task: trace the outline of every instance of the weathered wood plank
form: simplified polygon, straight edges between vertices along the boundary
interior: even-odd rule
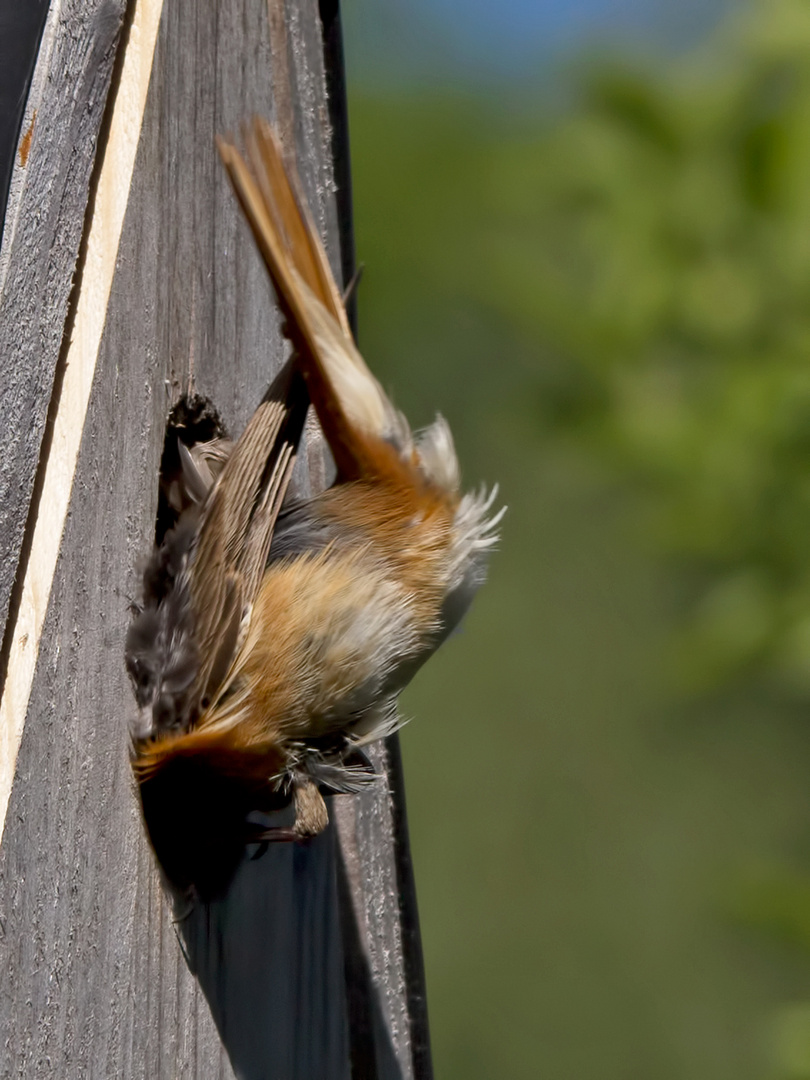
[[[41,645],[0,852],[0,962],[11,977],[0,988],[0,1076],[224,1077],[233,1075],[213,1023],[239,1076],[267,1080],[430,1077],[424,1017],[413,1009],[413,985],[422,978],[412,947],[415,912],[401,926],[402,834],[396,804],[384,782],[362,797],[331,800],[336,826],[311,844],[276,847],[252,862],[247,852],[224,898],[197,906],[174,928],[140,824],[127,760],[126,719],[134,706],[120,656],[139,559],[152,540],[165,419],[174,400],[189,391],[210,397],[234,434],[239,432],[286,354],[270,289],[214,151],[214,134],[236,128],[252,111],[268,115],[294,140],[301,177],[337,273],[351,264],[351,250],[339,243],[339,221],[347,221],[347,188],[336,189],[319,11],[315,0],[270,0],[270,12],[254,0],[173,0],[164,7],[135,169],[68,516]],[[299,492],[321,485],[329,470],[317,431],[308,428],[308,449],[295,478]],[[380,747],[375,760],[385,772],[388,752]],[[181,936],[196,983],[182,958]],[[16,229],[32,227],[23,214]]]
[[[134,546],[126,513],[128,484],[137,484],[138,458],[120,460],[132,416],[121,399],[121,368],[101,358],[96,371],[59,563],[56,570],[0,854],[0,904],[3,932],[0,953],[7,977],[0,992],[1,1070],[3,1076],[232,1076],[207,1008],[182,962],[141,834],[120,720],[125,683],[117,656],[125,615],[121,596]],[[127,370],[142,381],[145,361],[137,357]]]
[[[27,155],[18,154],[12,178],[0,256],[0,355],[4,359],[0,383],[0,412],[4,419],[4,455],[0,467],[0,625],[4,625],[12,591],[63,333],[85,216],[90,180],[127,0],[64,0],[52,3],[23,119],[23,134],[30,141]]]

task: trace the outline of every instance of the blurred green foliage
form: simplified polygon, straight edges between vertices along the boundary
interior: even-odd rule
[[[597,1080],[810,1077],[810,895],[810,257],[810,1],[762,0],[738,14],[706,48],[677,62],[584,64],[575,102],[555,117],[528,103],[452,89],[406,94],[355,86],[351,106],[358,253],[368,266],[360,292],[360,345],[413,422],[427,423],[437,405],[451,420],[467,479],[500,480],[509,511],[490,578],[462,634],[421,675],[405,704],[420,719],[404,737],[438,1076],[445,1080],[554,1076]],[[676,679],[661,657],[676,642]]]
[[[647,483],[656,495],[658,541],[704,573],[688,657],[701,684],[731,678],[738,667],[754,665],[802,695],[810,695],[810,363],[810,7],[799,0],[762,4],[707,54],[657,72],[620,66],[587,72],[580,105],[545,132],[503,129],[479,104],[431,99],[375,114],[382,124],[398,123],[401,136],[419,139],[419,152],[408,155],[409,177],[384,173],[391,159],[379,162],[378,185],[393,194],[408,182],[419,193],[420,229],[444,236],[427,261],[409,268],[425,291],[440,288],[449,304],[462,295],[517,339],[509,345],[526,355],[541,349],[546,362],[536,390],[538,417],[575,433]],[[384,208],[387,233],[396,222],[396,209]]]
[[[810,7],[800,0],[762,4],[728,36],[725,47],[659,76],[618,69],[591,77],[581,109],[538,147],[535,229],[511,237],[498,256],[516,284],[500,297],[502,308],[556,348],[568,376],[560,394],[543,391],[544,402],[567,422],[584,424],[595,443],[649,484],[656,496],[658,542],[687,559],[703,576],[688,643],[689,671],[703,683],[733,678],[740,666],[753,667],[807,698],[810,688],[810,129]],[[520,281],[538,285],[530,299]]]

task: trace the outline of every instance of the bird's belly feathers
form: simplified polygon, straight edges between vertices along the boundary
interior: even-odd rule
[[[252,728],[290,739],[315,738],[346,728],[364,732],[393,707],[392,695],[401,688],[396,676],[401,666],[411,667],[437,633],[440,603],[408,594],[389,569],[368,547],[353,551],[329,550],[276,564],[268,570],[254,606],[250,627],[261,627],[261,634],[249,630],[239,661],[238,685],[245,690],[242,718]]]
[[[398,488],[355,484],[352,499],[343,501],[340,517],[334,512],[335,488],[280,518],[267,567],[225,696],[201,723],[237,724],[251,742],[315,739],[340,731],[368,742],[396,728],[396,697],[458,621],[480,583],[477,538],[484,534],[484,503],[454,503],[442,492],[416,505]]]

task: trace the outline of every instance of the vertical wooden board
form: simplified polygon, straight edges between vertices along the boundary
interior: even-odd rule
[[[68,304],[84,223],[88,191],[127,0],[52,0],[23,121],[23,135],[29,138],[28,154],[19,154],[12,175],[0,256],[0,411],[4,418],[4,455],[0,467],[0,625],[4,625],[14,581],[57,363],[61,351]]]
[[[328,130],[318,130],[324,111],[297,124],[300,102],[324,97],[319,26],[314,4],[296,11],[298,40],[307,44],[308,54],[288,36],[270,43],[267,10],[261,4],[227,3],[212,8],[182,0],[169,10],[160,40],[130,214],[151,223],[148,230],[133,228],[131,252],[122,245],[121,270],[130,261],[154,287],[155,328],[146,332],[145,349],[153,333],[160,342],[151,386],[166,385],[167,395],[155,411],[156,440],[145,473],[154,485],[166,411],[180,392],[197,392],[214,401],[232,433],[238,434],[287,353],[270,287],[215,151],[215,134],[237,129],[253,112],[269,115],[296,136],[295,148],[310,201],[324,232],[336,216],[327,209],[329,162],[319,160],[328,146]],[[305,847],[272,849],[257,863],[245,859],[224,900],[198,905],[180,924],[189,959],[209,1000],[223,1040],[241,1077],[349,1079],[350,1071],[344,966],[334,868],[334,839],[330,834]],[[136,308],[121,312],[120,341],[138,341],[143,321]],[[145,522],[143,542],[149,544],[152,519]],[[280,23],[286,32],[291,13],[283,9]],[[184,47],[189,34],[197,43],[196,53]],[[237,39],[244,48],[222,48]],[[309,479],[299,472],[299,490]]]
[[[179,925],[196,983],[187,970],[139,821],[127,759],[126,718],[135,708],[121,663],[129,600],[139,588],[134,567],[151,544],[165,419],[174,400],[190,390],[210,397],[237,435],[286,354],[269,285],[214,151],[214,134],[234,129],[254,111],[269,115],[294,139],[302,180],[337,272],[341,259],[318,6],[311,0],[270,0],[270,18],[258,0],[171,0],[164,8],[141,138],[87,421],[0,852],[0,959],[11,976],[0,988],[0,1077],[76,1076],[223,1077],[233,1075],[212,1023],[212,1014],[239,1076],[266,1080],[428,1077],[415,1065],[395,847],[394,807],[384,782],[364,796],[331,803],[339,825],[310,845],[275,849],[255,862],[246,857],[224,899],[196,907]],[[310,447],[296,479],[301,492],[322,482],[326,469],[317,433],[310,427]]]
[[[148,449],[162,437],[154,413],[163,414],[165,391],[157,378],[158,410],[153,383],[162,361],[154,345],[156,284],[134,263],[139,279],[116,278],[83,441],[0,853],[0,905],[4,934],[0,955],[8,976],[0,993],[1,1075],[25,1077],[62,1076],[228,1077],[232,1075],[204,1001],[182,959],[142,833],[127,756],[125,719],[131,696],[120,658],[127,619],[127,585],[153,516],[155,459]],[[132,303],[135,286],[141,311],[140,338],[129,341],[115,335],[120,321],[116,313]],[[123,242],[137,230],[140,242],[159,244],[158,234],[129,216]]]

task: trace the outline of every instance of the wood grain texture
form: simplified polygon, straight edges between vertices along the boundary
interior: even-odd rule
[[[54,0],[45,28],[22,126],[24,136],[30,131],[30,148],[24,164],[19,153],[12,178],[0,256],[0,354],[3,358],[3,374],[0,383],[0,413],[4,418],[4,456],[0,466],[0,626],[5,622],[16,572],[52,389],[84,223],[90,180],[96,157],[97,145],[127,0]]]
[[[139,456],[121,461],[121,449],[140,419],[126,408],[127,394],[119,395],[130,376],[142,384],[148,372],[145,358],[136,356],[121,369],[104,346],[94,382],[63,544],[52,592],[0,856],[1,957],[7,975],[0,993],[1,1076],[165,1076],[224,1077],[232,1075],[207,1007],[183,962],[141,833],[121,723],[127,686],[120,669],[120,642],[126,617],[123,590],[135,551],[126,493],[139,482]]]
[[[402,838],[396,805],[384,780],[362,796],[331,799],[332,828],[310,844],[273,847],[255,861],[248,850],[224,898],[186,910],[175,926],[141,827],[127,758],[126,721],[135,707],[121,660],[129,600],[138,590],[136,565],[151,543],[157,499],[157,476],[167,414],[179,395],[193,391],[213,400],[231,432],[238,435],[287,352],[267,279],[216,156],[214,134],[234,130],[254,111],[270,116],[294,141],[301,178],[338,279],[350,260],[338,240],[342,193],[336,189],[319,8],[311,0],[226,0],[171,0],[165,3],[135,171],[85,430],[0,852],[0,1042],[0,1080],[10,1077],[244,1077],[248,1080],[428,1080],[424,1018],[413,1010],[415,912],[402,926]],[[41,249],[60,224],[33,220],[20,190],[6,280],[17,281],[17,233]],[[299,493],[322,486],[330,467],[312,424],[294,481]],[[112,62],[83,23],[71,46],[93,56],[99,69]],[[37,356],[39,376],[30,376],[29,397],[48,404],[47,364]],[[79,198],[63,201],[61,211],[80,234],[84,208]],[[0,392],[22,410],[21,383],[4,373]],[[22,480],[38,445],[35,433],[19,446]],[[14,306],[0,308],[0,334],[10,334]],[[386,774],[389,751],[380,746],[374,761]],[[61,158],[51,166],[62,178]]]
[[[352,799],[340,800],[336,813],[353,912],[375,995],[375,1051],[378,1058],[391,1047],[393,1060],[386,1063],[385,1075],[392,1074],[394,1060],[403,1078],[412,1075],[411,1033],[406,989],[402,934],[399,918],[391,918],[391,911],[399,912],[399,894],[394,851],[393,821],[387,777],[387,753],[383,744],[372,748],[371,755],[375,768],[385,779],[372,790]],[[378,1071],[383,1072],[383,1061],[378,1061]],[[379,1027],[386,1036],[380,1039]]]

